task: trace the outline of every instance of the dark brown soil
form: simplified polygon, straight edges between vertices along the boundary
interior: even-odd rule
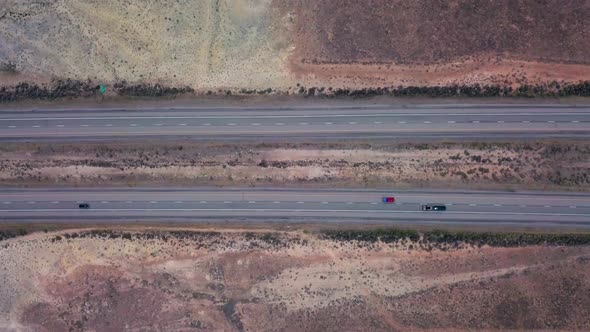
[[[288,1],[288,6],[294,6],[296,10],[299,60],[310,62],[344,63],[355,62],[411,64],[428,64],[454,61],[474,56],[498,56],[515,59],[581,63],[590,63],[590,40],[587,36],[590,31],[590,3],[585,0],[545,1],[526,0],[518,1],[505,0],[493,1],[454,0],[446,1],[416,0],[378,0],[367,2],[352,0],[328,0],[324,1],[304,0],[295,3]]]

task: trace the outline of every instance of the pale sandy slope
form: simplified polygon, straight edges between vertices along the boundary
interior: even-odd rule
[[[126,1],[116,0],[94,1],[60,0],[43,2],[31,1],[10,1],[0,4],[0,51],[0,61],[12,61],[27,76],[33,76],[39,79],[57,76],[84,80],[88,78],[105,82],[128,81],[158,82],[171,85],[188,85],[198,88],[248,87],[261,88],[286,86],[286,71],[282,66],[291,46],[279,33],[289,21],[271,13],[270,0],[162,1]]]

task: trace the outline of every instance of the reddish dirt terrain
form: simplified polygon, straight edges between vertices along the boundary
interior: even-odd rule
[[[589,27],[590,5],[586,0],[546,1],[520,0],[479,1],[463,0],[435,1],[423,0],[376,0],[367,2],[351,0],[302,0],[285,6],[295,6],[297,45],[301,60],[312,62],[358,63],[363,62],[427,65],[435,63],[453,62],[472,56],[483,55],[503,56],[515,60],[563,62],[589,64],[590,56],[587,51],[590,47],[590,41],[587,37]]]
[[[590,246],[527,246],[510,248],[468,245],[461,243],[442,245],[404,239],[393,242],[340,241],[301,231],[293,232],[226,230],[220,232],[202,231],[92,232],[76,230],[66,233],[33,234],[1,242],[0,257],[0,330],[31,331],[126,331],[149,330],[173,331],[379,331],[436,330],[440,331],[553,329],[590,330]]]
[[[295,17],[292,32],[296,47],[291,57],[291,70],[308,84],[356,87],[404,85],[493,84],[517,85],[523,83],[533,84],[555,80],[576,81],[590,78],[590,57],[586,51],[590,46],[590,20],[590,4],[584,0],[550,1],[483,1],[457,0],[443,1],[415,0],[379,1],[329,0],[325,1],[306,0],[295,2],[286,2],[281,6]]]

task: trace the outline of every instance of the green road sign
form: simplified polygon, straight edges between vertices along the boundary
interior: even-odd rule
[[[106,92],[106,87],[103,83],[100,87],[100,90],[102,94],[105,94]]]

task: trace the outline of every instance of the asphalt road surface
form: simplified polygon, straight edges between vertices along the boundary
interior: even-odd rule
[[[0,189],[0,221],[71,221],[75,222],[98,221],[108,222],[166,220],[196,221],[205,219],[262,221],[271,220],[285,222],[307,220],[333,222],[362,222],[375,221],[397,223],[488,223],[500,225],[544,225],[590,227],[590,194],[552,193],[455,192],[451,191],[385,191],[363,190],[291,190],[269,189],[199,189],[167,188],[158,189]],[[429,203],[444,204],[448,207],[446,212],[425,212],[420,210],[420,205]],[[396,203],[383,203],[382,198],[386,196],[396,196]],[[90,209],[80,209],[78,203],[89,203]]]
[[[264,137],[285,138],[292,137],[317,138],[326,137],[366,138],[377,137],[384,138],[407,137],[411,138],[512,137],[590,137],[590,106],[534,105],[496,105],[430,106],[401,106],[289,108],[211,108],[137,109],[25,110],[0,110],[0,140],[37,140],[60,139],[92,140],[109,139],[130,139],[140,137],[185,137],[215,139],[239,139]]]

